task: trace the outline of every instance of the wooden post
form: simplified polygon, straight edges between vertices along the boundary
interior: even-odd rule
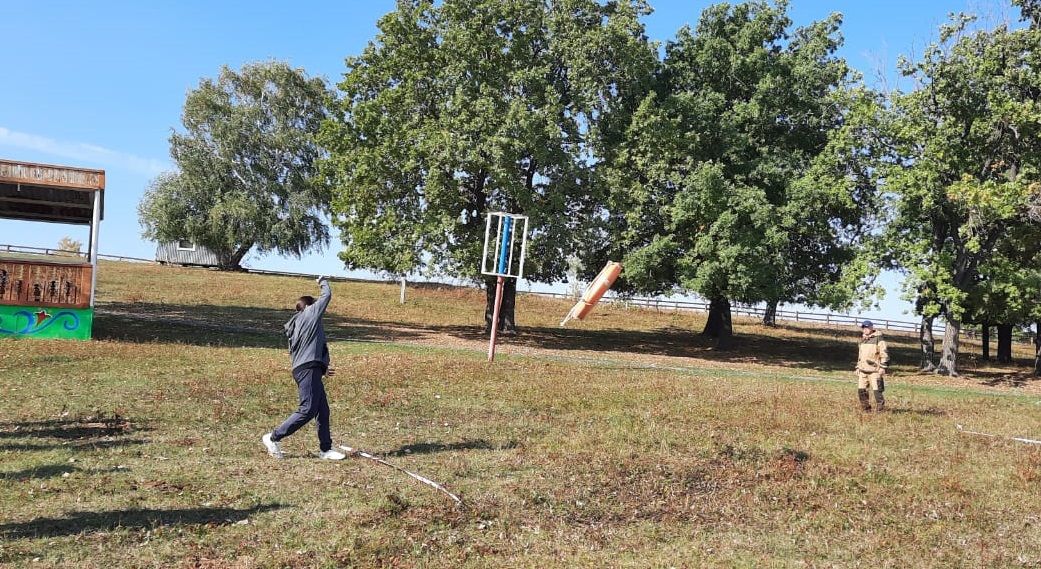
[[[400,300],[400,304],[404,304],[406,300],[406,279],[403,275],[401,278]]]
[[[495,350],[497,335],[497,331],[505,281],[504,277],[500,276],[497,278],[495,304],[493,311],[492,325],[488,355],[488,361],[493,362],[495,355]]]

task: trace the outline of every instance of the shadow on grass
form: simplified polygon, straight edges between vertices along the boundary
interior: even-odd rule
[[[29,468],[20,471],[6,472],[0,472],[0,480],[14,481],[18,482],[30,480],[39,480],[59,477],[65,474],[85,473],[91,475],[120,472],[129,472],[128,469],[111,468],[107,469],[94,469],[84,470],[77,467],[66,464],[54,464],[50,465],[45,465]]]
[[[1032,374],[1028,372],[1010,372],[1006,370],[985,371],[983,370],[974,370],[970,372],[973,378],[979,380],[980,385],[991,387],[1004,387],[1021,388],[1026,386],[1033,382],[1041,382],[1041,377]]]
[[[14,422],[0,422],[0,439],[7,438],[54,438],[68,440],[77,440],[124,436],[137,431],[146,431],[150,429],[132,423],[123,417],[114,416],[110,417],[93,417]]]
[[[829,371],[852,371],[856,356],[857,330],[824,329],[816,330],[784,325],[772,329],[742,325],[753,330],[739,330],[733,341],[732,349],[722,351],[715,348],[716,341],[691,329],[668,327],[652,330],[603,329],[597,330],[549,327],[522,327],[519,335],[503,338],[502,344],[550,350],[612,352],[690,358],[721,362],[752,363]],[[149,303],[106,303],[99,306],[95,324],[95,338],[135,342],[155,342],[276,348],[287,347],[281,327],[293,313],[288,310],[242,306],[184,305]],[[341,314],[327,313],[324,324],[330,341],[416,342],[436,343],[444,339],[471,341],[476,349],[488,339],[480,326],[444,325],[418,325],[364,318],[348,318]],[[918,361],[917,345],[913,337],[893,336],[890,340],[891,355],[896,363]]]
[[[49,419],[0,422],[0,451],[19,451],[26,452],[62,449],[81,450],[96,450],[143,444],[149,442],[145,439],[127,438],[132,434],[150,429],[119,415],[99,415]]]
[[[157,527],[186,525],[203,526],[224,526],[243,521],[256,514],[280,509],[287,507],[280,504],[268,504],[241,509],[229,508],[193,508],[164,510],[154,509],[138,509],[91,512],[75,512],[60,518],[38,518],[30,521],[0,524],[0,535],[7,539],[32,539],[60,537],[100,531],[108,531],[120,528],[129,529],[152,529]]]
[[[670,327],[653,330],[629,330],[619,329],[589,330],[542,327],[524,327],[519,335],[503,338],[503,345],[509,345],[553,350],[612,352],[698,359],[717,362],[752,363],[827,371],[852,371],[856,356],[856,337],[850,335],[849,339],[818,337],[813,338],[777,336],[755,332],[743,332],[734,336],[731,349],[717,350],[715,339],[703,336],[694,330]],[[430,331],[460,339],[486,342],[486,337],[479,328],[456,326],[430,326]],[[893,346],[890,351],[896,361],[914,358],[913,349]]]
[[[34,467],[19,471],[9,472],[0,472],[0,480],[17,481],[24,481],[34,479],[45,479],[59,477],[64,474],[69,473],[69,474],[82,471],[77,467],[66,464],[53,464]]]
[[[397,457],[420,454],[426,454],[467,450],[506,450],[518,448],[518,443],[512,440],[500,445],[493,444],[483,439],[477,439],[475,440],[468,440],[452,443],[417,443],[408,445],[404,445],[396,449],[384,453],[384,456],[393,457]]]
[[[137,432],[151,430],[118,415],[105,416],[101,415],[84,417],[0,422],[0,440],[8,439],[0,443],[0,451],[18,451],[23,452],[46,451],[61,449],[80,450],[97,450],[143,444],[148,440],[126,437]],[[22,439],[15,443],[12,439]]]
[[[0,452],[6,451],[29,452],[47,451],[63,449],[80,451],[87,450],[101,450],[126,446],[130,446],[148,444],[150,441],[143,439],[120,439],[114,440],[93,441],[91,440],[74,442],[32,443],[4,443],[0,444]]]
[[[287,344],[283,326],[294,313],[289,310],[242,306],[182,305],[139,303],[100,303],[94,322],[94,339],[144,343],[174,343],[207,346],[236,346],[285,349]],[[327,312],[323,319],[329,341],[405,341],[418,339],[429,333],[421,329],[409,330],[395,324],[385,323],[382,329],[367,322],[350,319],[338,314]]]

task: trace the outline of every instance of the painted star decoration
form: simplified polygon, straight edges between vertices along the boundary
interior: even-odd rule
[[[35,313],[36,321],[36,326],[38,326],[44,321],[51,316],[45,310],[41,309],[39,312]]]

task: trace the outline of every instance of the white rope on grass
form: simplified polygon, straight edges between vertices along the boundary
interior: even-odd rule
[[[432,487],[443,493],[453,500],[459,507],[464,508],[466,507],[462,499],[449,491],[440,484],[423,476],[405,469],[366,452],[347,446],[340,445],[340,448],[350,456],[359,456],[392,468],[409,476],[420,482]]]
[[[992,438],[1011,440],[1014,441],[1028,444],[1041,445],[1041,440],[1030,439],[1021,437],[1010,437],[974,431],[964,429],[962,425],[956,424],[958,431],[964,434],[974,435]]]

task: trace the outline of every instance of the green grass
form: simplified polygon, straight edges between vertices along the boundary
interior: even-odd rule
[[[699,316],[608,308],[570,331],[553,328],[566,304],[523,297],[517,312],[528,331],[505,345],[495,365],[485,363],[479,334],[482,296],[466,290],[412,289],[409,303],[400,307],[392,285],[337,284],[331,315],[332,354],[340,373],[328,381],[336,440],[370,450],[446,484],[470,505],[459,511],[445,497],[392,470],[356,458],[341,464],[314,461],[315,437],[310,427],[285,441],[290,458],[279,463],[264,454],[258,438],[284,418],[297,403],[278,329],[289,301],[313,286],[301,280],[113,264],[102,265],[98,342],[0,341],[0,564],[61,567],[532,567],[869,566],[874,567],[1041,566],[1041,448],[956,432],[956,423],[978,431],[1041,438],[1041,417],[1036,385],[993,382],[990,375],[1016,371],[984,368],[981,376],[952,382],[907,375],[914,365],[912,341],[896,338],[900,370],[887,391],[892,412],[869,416],[856,411],[848,372],[854,333],[791,328],[775,331],[740,322],[738,352],[719,355],[691,333]]]
[[[25,261],[80,265],[85,264],[89,264],[89,260],[74,253],[42,254],[4,251],[0,253],[0,261]]]

